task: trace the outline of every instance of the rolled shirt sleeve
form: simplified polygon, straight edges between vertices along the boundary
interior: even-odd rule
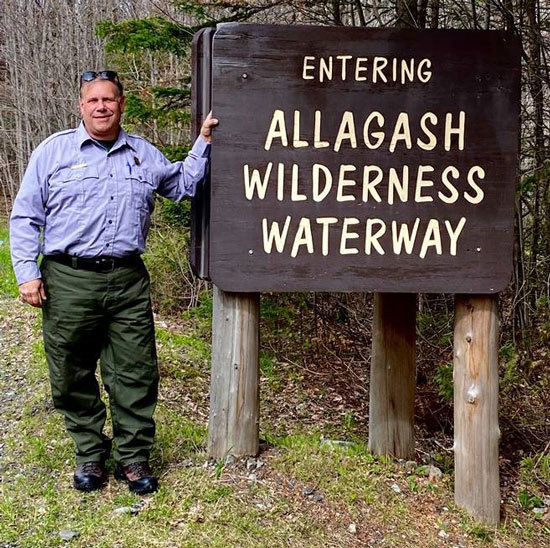
[[[47,188],[46,182],[48,174],[43,155],[43,147],[38,147],[32,154],[18,193],[14,202],[12,213],[10,219],[10,235],[11,257],[17,283],[21,284],[41,277],[37,262],[41,249],[41,230],[45,223],[46,215],[45,208]]]

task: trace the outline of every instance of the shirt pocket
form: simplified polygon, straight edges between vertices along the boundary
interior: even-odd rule
[[[133,166],[131,173],[125,175],[125,178],[131,189],[133,205],[137,208],[143,208],[152,211],[153,207],[153,195],[154,187],[151,175],[147,170],[137,166]]]
[[[49,180],[48,214],[45,229],[45,239],[66,239],[76,243],[82,240],[87,231],[90,214],[97,206],[92,197],[94,193],[98,193],[99,179],[97,167],[73,168],[68,167],[60,169],[51,176]]]
[[[79,168],[69,168],[60,168],[50,179],[49,186],[50,199],[64,208],[78,214],[81,213],[86,203],[90,203],[97,191],[99,177],[97,168],[93,167]]]
[[[149,231],[151,214],[154,208],[154,199],[153,194],[154,190],[154,186],[151,175],[149,171],[137,166],[133,166],[131,172],[125,175],[126,181],[131,190],[132,198],[132,204],[135,209],[137,214],[135,217],[136,221],[135,225],[139,248],[144,246]]]

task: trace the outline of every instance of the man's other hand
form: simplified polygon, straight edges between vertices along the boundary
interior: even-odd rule
[[[212,111],[210,111],[203,123],[201,129],[200,134],[204,139],[207,143],[211,143],[211,136],[212,128],[218,124],[218,120],[212,117]]]
[[[22,284],[18,286],[20,295],[20,300],[29,304],[35,307],[42,307],[42,301],[47,299],[43,283],[41,279],[36,279]]]

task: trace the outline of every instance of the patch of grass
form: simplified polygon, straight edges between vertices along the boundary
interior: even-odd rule
[[[188,335],[173,333],[165,329],[157,328],[156,333],[157,343],[166,347],[168,352],[176,353],[181,357],[182,350],[186,353],[189,363],[194,364],[199,363],[206,366],[209,363],[211,350],[209,345],[199,338],[192,335]]]
[[[537,495],[532,494],[529,490],[523,490],[518,493],[518,500],[520,504],[524,509],[529,510],[538,507],[542,506],[543,504],[542,498]]]
[[[161,466],[166,466],[170,463],[177,464],[182,458],[198,452],[203,451],[206,443],[206,425],[200,425],[181,414],[161,405],[156,414],[157,431],[156,436],[156,442],[153,448],[152,459]]]
[[[522,479],[526,482],[532,483],[533,481],[547,485],[545,486],[550,486],[550,453],[542,452],[544,453],[538,453],[531,457],[527,457],[523,458],[520,464],[520,472]]]
[[[200,385],[206,385],[210,361],[211,348],[208,343],[192,334],[188,335],[173,333],[165,329],[157,327],[156,331],[157,347],[160,367],[165,380],[170,379],[183,383],[187,393],[195,393]]]
[[[366,501],[373,501],[373,485],[365,476],[365,472],[375,470],[385,473],[391,467],[391,463],[386,458],[376,459],[368,452],[365,444],[357,443],[341,444],[323,440],[319,433],[299,434],[272,438],[268,438],[270,444],[283,450],[274,465],[287,473],[292,468],[292,473],[301,481],[315,485],[334,495],[353,501],[360,497]],[[362,481],[357,481],[360,475]]]
[[[5,295],[15,297],[18,295],[17,285],[11,262],[9,243],[9,237],[8,228],[4,225],[0,223],[0,295]]]
[[[35,383],[47,377],[48,373],[48,369],[46,359],[43,343],[41,339],[32,343],[31,347],[33,368],[28,373],[30,383]],[[37,323],[39,323],[39,319],[37,316]]]
[[[260,376],[266,380],[271,389],[277,391],[281,387],[282,381],[282,376],[280,371],[277,367],[277,362],[275,356],[269,352],[261,351],[260,353],[259,362]]]
[[[550,454],[543,452],[522,459],[520,463],[520,480],[522,487],[518,492],[517,499],[521,507],[525,510],[531,510],[536,507],[540,507],[544,506],[543,495],[547,493],[550,486]]]
[[[213,301],[211,290],[203,290],[199,292],[198,299],[198,305],[191,308],[183,312],[182,317],[185,319],[193,320],[196,326],[197,333],[203,338],[208,341],[211,339],[212,321]]]
[[[490,530],[488,526],[482,523],[474,521],[467,519],[463,525],[463,529],[470,535],[484,543],[492,543],[494,539],[494,531]]]

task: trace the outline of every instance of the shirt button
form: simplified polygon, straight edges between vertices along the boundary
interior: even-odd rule
[[[106,247],[109,247],[110,244],[108,243],[107,242]]]
[[[114,196],[111,196],[110,199],[113,200],[114,200]]]
[[[107,221],[110,223],[108,224],[112,224],[112,220]]]

